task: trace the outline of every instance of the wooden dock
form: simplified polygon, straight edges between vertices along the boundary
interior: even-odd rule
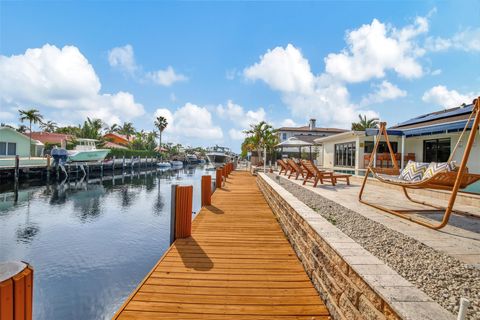
[[[176,240],[116,314],[113,319],[310,319],[329,319],[329,313],[313,286],[257,186],[254,178],[248,172],[232,172],[227,181],[225,188],[216,190],[212,197],[212,205],[203,208],[192,224],[192,234],[190,238]]]

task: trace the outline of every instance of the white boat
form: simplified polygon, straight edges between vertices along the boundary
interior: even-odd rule
[[[157,166],[162,169],[169,169],[173,166],[168,162],[160,162],[156,164],[158,165]]]
[[[191,155],[186,155],[185,157],[185,161],[189,164],[198,164],[199,162],[199,161],[198,157],[194,154],[189,154]]]
[[[97,149],[96,144],[99,140],[91,139],[77,139],[78,144],[74,150],[68,150],[68,161],[73,162],[94,162],[103,161],[110,151],[110,149]]]
[[[230,151],[229,149],[225,147],[216,146],[212,148],[209,148],[207,153],[206,155],[208,160],[212,165],[217,166],[221,166],[231,160]]]
[[[174,168],[182,168],[183,166],[183,162],[181,161],[175,160],[171,160],[173,161],[170,161],[171,166]]]

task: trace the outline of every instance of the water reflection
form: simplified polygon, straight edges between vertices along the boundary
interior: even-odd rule
[[[36,273],[34,289],[34,319],[98,319],[111,318],[117,309],[169,246],[170,234],[170,192],[172,183],[194,184],[194,211],[198,211],[200,199],[199,181],[204,170],[196,168],[186,168],[179,171],[139,173],[99,177],[89,176],[82,180],[67,180],[61,183],[45,185],[40,182],[32,182],[28,185],[20,185],[16,191],[12,185],[0,185],[0,261],[15,260],[27,261],[33,265]]]

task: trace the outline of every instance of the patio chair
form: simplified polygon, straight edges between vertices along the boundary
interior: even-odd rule
[[[329,172],[322,170],[318,169],[312,162],[305,160],[303,162],[302,160],[302,165],[305,169],[306,173],[304,177],[303,185],[304,185],[309,181],[313,182],[313,187],[316,187],[319,181],[322,185],[325,181],[330,181],[333,187],[337,183],[333,177],[333,172]]]
[[[288,165],[283,159],[279,159],[278,161],[277,159],[277,163],[280,167],[279,175],[283,174],[282,173],[283,171],[284,175],[287,175],[288,171],[290,171],[290,167]]]
[[[304,177],[304,173],[301,167],[298,166],[296,162],[291,159],[286,159],[287,163],[290,168],[290,175],[289,173],[288,178],[289,180],[292,175],[295,175],[295,180],[297,180],[299,176],[302,176],[302,178]]]
[[[466,167],[480,122],[480,96],[473,101],[473,106],[472,111],[458,140],[447,162],[449,167],[456,151],[467,129],[471,127],[461,162],[460,167],[450,170],[438,170],[432,165],[431,174],[416,181],[411,181],[400,178],[400,172],[397,161],[390,143],[385,121],[380,123],[376,143],[372,152],[372,160],[375,155],[382,135],[384,136],[389,150],[393,165],[393,168],[385,169],[374,167],[371,160],[368,166],[359,195],[359,201],[363,203],[384,211],[433,229],[440,229],[447,225],[454,206],[458,191],[480,180],[480,174],[473,174],[468,172],[468,168]],[[401,187],[407,199],[413,202],[432,207],[444,211],[442,221],[438,224],[434,224],[420,220],[408,215],[409,212],[420,210],[395,210],[376,204],[365,201],[362,197],[370,173],[378,180],[384,183]],[[413,199],[408,193],[407,189],[428,189],[445,190],[450,192],[447,207],[443,207],[433,204]],[[472,127],[469,126],[473,120]]]

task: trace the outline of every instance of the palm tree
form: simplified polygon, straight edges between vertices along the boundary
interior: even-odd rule
[[[44,122],[40,124],[40,126],[43,131],[51,133],[55,131],[57,128],[58,127],[56,122],[50,120],[45,122]]]
[[[158,128],[159,132],[159,151],[161,155],[162,143],[162,133],[165,129],[167,127],[168,123],[165,117],[161,116],[158,116],[155,121],[154,123],[157,128]]]
[[[103,123],[101,119],[93,119],[87,118],[83,125],[80,129],[80,138],[99,139],[100,137],[100,132],[103,126]]]
[[[32,140],[31,136],[32,130],[32,123],[36,124],[38,123],[42,123],[43,117],[39,112],[37,109],[30,109],[28,110],[19,110],[20,118],[20,120],[22,123],[27,120],[29,121],[29,127],[30,147],[29,158],[30,160],[31,152],[31,146]]]
[[[244,133],[248,135],[248,140],[251,145],[256,149],[259,159],[261,159],[261,153],[263,148],[266,147],[273,146],[273,138],[270,136],[275,135],[276,131],[273,127],[264,121],[262,121],[255,125],[250,125],[251,128],[249,130],[245,130]]]
[[[364,131],[369,128],[376,128],[379,122],[379,118],[375,118],[367,119],[367,117],[368,116],[359,114],[359,122],[356,122],[352,123],[352,125],[351,129],[357,131]]]
[[[136,131],[132,123],[130,122],[124,122],[122,126],[118,129],[118,133],[120,133],[126,135],[127,139],[128,141],[130,137],[130,136],[134,135]]]
[[[106,133],[114,133],[119,131],[119,127],[118,124],[115,123],[110,126],[108,126],[108,125],[104,128]]]

